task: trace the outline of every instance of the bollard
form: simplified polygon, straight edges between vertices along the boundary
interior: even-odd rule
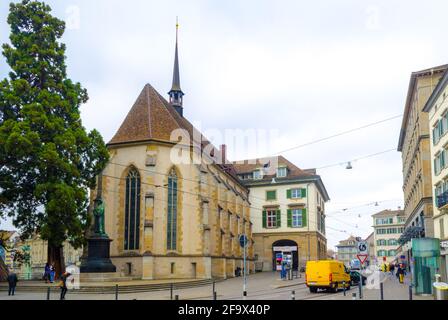
[[[384,295],[383,284],[381,281],[380,286],[380,299],[383,300],[384,300]]]
[[[362,281],[360,281],[359,284],[359,299],[362,299]]]
[[[216,291],[215,288],[215,280],[213,280],[212,287],[212,294],[214,295]]]
[[[175,300],[179,300],[179,295],[175,295]]]
[[[410,285],[409,288],[409,300],[413,300],[412,293],[412,285]]]
[[[346,296],[346,283],[347,282],[343,281],[343,295]]]
[[[291,300],[295,300],[295,290],[292,290],[291,296]]]
[[[173,283],[171,283],[170,286],[170,300],[173,300]]]
[[[352,292],[352,300],[356,300],[357,298],[356,297],[357,295],[355,291],[353,294]]]
[[[213,295],[213,300],[217,300],[217,292],[214,292]]]
[[[46,300],[50,300],[50,290],[51,290],[49,286],[47,289],[47,295]]]
[[[115,300],[118,300],[118,284],[116,284],[115,289]]]

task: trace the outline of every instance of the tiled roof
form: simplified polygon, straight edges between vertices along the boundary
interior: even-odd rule
[[[114,136],[108,144],[108,146],[147,141],[152,140],[156,140],[174,143],[178,143],[177,136],[173,137],[176,140],[171,140],[172,132],[177,129],[183,129],[188,133],[191,140],[196,139],[201,139],[201,147],[203,148],[211,143],[185,118],[181,116],[170,103],[157,92],[150,84],[146,84],[120,127]],[[232,164],[220,165],[221,169],[237,180],[237,176]],[[220,156],[217,148],[213,146],[215,159]]]
[[[272,164],[272,162],[277,162],[278,167],[288,167],[288,173],[287,178],[306,177],[310,177],[316,174],[315,169],[302,170],[282,156],[279,156],[274,158],[263,158],[247,160],[233,162],[234,168],[238,174],[249,173],[253,172],[257,169],[262,168],[266,163]],[[274,174],[264,175],[262,180],[272,180],[272,178],[276,176],[276,173],[272,173]]]

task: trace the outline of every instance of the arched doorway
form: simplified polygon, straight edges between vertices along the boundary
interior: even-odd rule
[[[273,243],[272,248],[273,256],[272,254],[273,267],[273,271],[277,271],[277,264],[278,258],[283,256],[290,255],[292,256],[292,260],[293,270],[298,270],[298,265],[299,257],[298,246],[296,242],[291,240],[280,240]]]

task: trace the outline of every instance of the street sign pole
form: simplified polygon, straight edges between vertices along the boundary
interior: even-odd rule
[[[246,232],[244,229],[244,233],[240,236],[239,243],[240,241],[240,246],[243,247],[243,262],[244,266],[243,267],[243,299],[245,299],[247,295],[247,277],[246,264],[247,257],[246,259],[247,253],[246,255],[247,239]]]
[[[358,241],[357,246],[358,251],[358,255],[357,256],[360,262],[359,278],[359,299],[361,300],[363,297],[362,291],[363,283],[363,279],[362,272],[364,263],[367,259],[368,255],[368,243],[365,241]]]
[[[247,289],[246,291],[247,286],[246,273],[246,238],[244,234],[244,275],[243,292],[243,297],[246,298],[247,294]]]

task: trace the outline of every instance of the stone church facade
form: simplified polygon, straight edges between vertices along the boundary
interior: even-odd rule
[[[112,262],[117,268],[117,277],[137,279],[201,279],[234,277],[236,268],[243,268],[244,251],[239,244],[238,236],[245,233],[249,240],[247,251],[247,270],[254,273],[254,258],[248,189],[240,182],[232,165],[222,163],[225,153],[208,143],[183,115],[183,93],[180,88],[177,43],[176,48],[173,85],[168,102],[149,83],[145,86],[119,129],[108,145],[110,160],[102,175],[101,183],[102,197],[105,204],[105,229],[111,240],[110,253]],[[203,138],[197,143],[189,142],[195,135]],[[183,154],[183,161],[175,160],[179,153]],[[96,190],[90,195],[95,198]],[[178,143],[180,136],[184,142]]]

